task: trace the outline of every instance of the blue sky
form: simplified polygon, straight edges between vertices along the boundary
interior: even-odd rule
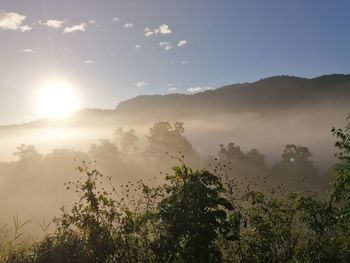
[[[291,75],[310,77],[334,73],[350,73],[350,0],[332,0],[254,0],[79,0],[1,0],[0,5],[0,124],[25,121],[35,118],[33,94],[39,82],[50,77],[66,79],[73,82],[78,92],[82,107],[114,108],[120,101],[142,94],[166,94],[172,92],[190,93],[233,83],[252,81],[274,75]]]

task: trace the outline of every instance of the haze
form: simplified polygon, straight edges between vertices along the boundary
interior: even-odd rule
[[[332,127],[344,127],[350,108],[350,51],[349,47],[350,3],[344,0],[328,1],[267,1],[153,0],[103,1],[89,0],[65,1],[43,0],[2,0],[0,4],[0,146],[0,200],[8,200],[1,204],[2,212],[0,221],[8,222],[15,213],[27,218],[52,218],[59,213],[59,207],[72,202],[74,195],[66,194],[64,183],[80,175],[76,168],[84,161],[112,178],[116,186],[141,179],[151,179],[155,184],[164,182],[163,174],[178,162],[170,156],[182,157],[194,168],[207,168],[217,161],[229,161],[234,163],[231,176],[245,183],[259,176],[271,176],[270,186],[279,183],[286,172],[283,167],[287,161],[294,162],[294,158],[285,157],[291,152],[302,153],[308,166],[301,169],[301,177],[307,177],[306,183],[300,186],[289,173],[286,180],[289,187],[298,190],[306,188],[321,193],[330,180],[331,168],[334,164],[334,139],[331,132]]]

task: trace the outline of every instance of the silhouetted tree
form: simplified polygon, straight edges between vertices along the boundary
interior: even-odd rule
[[[264,180],[268,173],[268,169],[265,163],[265,156],[260,153],[257,149],[253,149],[245,153],[241,150],[239,146],[231,142],[225,146],[221,143],[220,148],[218,155],[218,161],[222,167],[220,168],[228,178],[233,178],[241,183],[247,183],[262,187]]]
[[[90,146],[89,155],[96,160],[111,161],[118,159],[119,159],[120,155],[120,153],[115,143],[113,143],[108,140],[104,139],[99,139],[100,144],[93,144]]]
[[[322,178],[318,176],[317,168],[314,165],[313,161],[309,160],[312,154],[307,147],[293,144],[287,144],[281,156],[281,161],[272,168],[272,172],[273,178],[276,183],[285,183],[295,187],[300,190],[306,187],[310,190],[318,190],[321,184]]]
[[[128,131],[124,131],[122,127],[119,127],[115,132],[115,136],[119,138],[121,148],[123,152],[128,152],[132,146],[135,150],[135,144],[137,143],[138,139],[138,138],[136,135],[136,131],[133,129],[129,129]]]
[[[19,157],[19,161],[23,163],[36,163],[42,160],[43,156],[37,150],[35,146],[31,145],[21,144],[21,145],[17,147],[17,151],[12,155]]]
[[[146,155],[162,155],[166,153],[177,156],[180,154],[184,156],[185,158],[194,161],[199,161],[199,156],[198,154],[184,135],[184,131],[183,123],[177,121],[173,126],[168,122],[159,122],[154,124],[149,133],[147,137],[148,141],[148,145],[145,151]]]

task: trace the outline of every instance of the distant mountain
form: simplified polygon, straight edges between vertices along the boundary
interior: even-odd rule
[[[276,76],[262,79],[252,83],[235,84],[194,94],[142,95],[120,103],[114,110],[90,109],[80,110],[63,120],[42,119],[30,123],[0,127],[0,129],[27,128],[51,126],[92,126],[125,123],[134,125],[162,120],[179,120],[191,118],[206,118],[213,115],[222,114],[231,114],[252,113],[260,115],[283,111],[299,110],[303,108],[311,109],[317,106],[326,107],[344,107],[350,109],[350,74],[326,75],[311,79],[289,76]]]
[[[327,168],[334,163],[334,140],[330,131],[332,127],[345,127],[345,118],[350,111],[350,74],[344,75],[336,75],[327,75],[311,79],[287,76],[279,76],[262,79],[253,83],[235,84],[191,95],[179,94],[139,96],[121,103],[114,109],[107,110],[99,109],[87,109],[78,111],[63,119],[43,119],[28,123],[0,127],[0,144],[3,148],[0,152],[0,158],[11,158],[7,153],[14,152],[16,146],[22,143],[33,144],[44,151],[49,151],[53,148],[65,148],[86,149],[87,146],[101,138],[113,138],[114,131],[121,126],[125,128],[134,128],[141,141],[145,141],[148,130],[156,121],[180,121],[185,123],[186,134],[197,150],[205,156],[211,153],[215,153],[219,144],[223,143],[234,142],[246,149],[256,147],[267,155],[271,159],[278,160],[284,145],[289,144],[299,144],[309,147],[315,154],[315,160],[323,170]]]
[[[211,90],[191,95],[180,94],[160,95],[143,95],[120,103],[115,110],[118,114],[127,115],[133,118],[152,118],[165,116],[179,118],[187,116],[197,116],[211,114],[243,113],[247,112],[263,114],[272,110],[289,110],[301,107],[312,107],[316,105],[341,106],[350,106],[350,74],[345,75],[336,74],[332,75],[326,75],[311,79],[287,76],[277,76],[259,80],[253,83],[234,84]]]

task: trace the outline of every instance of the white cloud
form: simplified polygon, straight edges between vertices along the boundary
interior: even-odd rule
[[[23,24],[26,19],[26,15],[21,15],[17,13],[12,12],[8,12],[0,10],[0,29],[5,30],[14,30],[22,32],[30,31],[32,29],[29,25],[25,24]]]
[[[177,43],[177,47],[181,47],[187,44],[187,41],[185,40],[181,40]]]
[[[148,85],[146,82],[141,81],[139,82],[134,83],[135,86],[138,87],[144,87]]]
[[[92,60],[87,60],[83,62],[86,64],[92,64],[96,61]]]
[[[175,87],[171,87],[167,89],[169,92],[174,92],[178,90],[179,89]]]
[[[153,30],[152,30],[148,27],[147,26],[144,30],[146,38],[147,37],[157,34],[171,34],[172,32],[172,31],[168,25],[164,24],[161,25],[157,28]]]
[[[154,32],[149,29],[151,28],[147,27],[144,29],[145,35],[147,37],[148,37],[154,34]]]
[[[139,44],[135,45],[135,49],[137,49],[141,48],[141,45],[137,45]]]
[[[95,24],[97,22],[95,20],[91,20],[87,23],[91,24]]]
[[[118,22],[119,20],[119,18],[117,17],[113,17],[112,20],[114,22]]]
[[[158,29],[161,34],[171,34],[172,32],[168,25],[164,24],[160,25]]]
[[[124,28],[129,28],[133,27],[134,24],[132,23],[125,23],[124,26]]]
[[[195,93],[207,90],[209,90],[212,88],[208,86],[207,87],[195,86],[196,87],[191,87],[187,89],[190,93]]]
[[[34,53],[34,50],[30,49],[23,49],[19,51],[22,51],[20,52],[27,53]]]
[[[78,31],[83,31],[83,33],[86,29],[86,23],[81,23],[81,24],[70,26],[72,27],[66,27],[63,32],[64,33],[72,33]]]
[[[190,62],[188,61],[181,61],[181,64],[188,64]]]
[[[164,41],[160,42],[159,45],[160,47],[165,49],[167,51],[173,48],[170,42]]]
[[[63,20],[50,19],[45,22],[39,21],[39,24],[49,27],[57,29],[58,28],[63,27],[61,26],[69,21],[65,20],[67,19]]]

